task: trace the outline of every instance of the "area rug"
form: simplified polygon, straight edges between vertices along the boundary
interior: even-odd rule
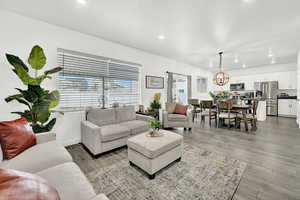
[[[246,163],[212,152],[184,143],[183,154],[181,161],[173,163],[159,172],[156,176],[154,180],[149,180],[147,176],[143,171],[136,167],[130,166],[126,157],[127,153],[127,149],[122,149],[120,153],[120,160],[109,166],[100,168],[92,168],[86,175],[93,186],[97,193],[105,193],[110,200],[199,200],[231,200],[238,186],[244,171],[246,167]],[[75,161],[80,165],[86,159],[76,160],[76,156],[73,156]],[[111,155],[105,155],[106,159]],[[97,159],[102,160],[101,157]],[[116,156],[112,154],[111,156]]]

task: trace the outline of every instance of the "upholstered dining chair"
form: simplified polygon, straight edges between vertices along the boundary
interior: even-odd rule
[[[193,110],[192,108],[193,122],[195,119],[195,117],[196,119],[198,115],[201,111],[200,108],[199,99],[188,99],[188,104],[192,106]]]
[[[201,119],[201,123],[205,122],[205,118],[208,117],[209,121],[209,125],[211,126],[211,121],[214,120],[215,120],[216,127],[217,125],[217,113],[214,109],[213,111],[213,101],[209,100],[202,100],[200,101]]]
[[[225,101],[218,101],[217,104],[218,111],[217,115],[218,121],[218,128],[220,124],[220,122],[225,123],[227,119],[228,123],[228,128],[230,129],[232,122],[234,122],[234,126],[235,128],[237,124],[236,122],[237,114],[236,112],[232,112],[233,104],[234,103],[232,100],[229,100]]]
[[[245,124],[245,128],[247,132],[248,130],[248,124],[252,125],[251,126],[251,130],[255,131],[256,129],[257,131],[257,114],[258,100],[254,99],[250,101],[252,106],[251,111],[251,113],[245,113],[247,114],[241,113],[237,114],[237,125],[238,123],[240,128],[241,127],[240,124],[243,123]]]

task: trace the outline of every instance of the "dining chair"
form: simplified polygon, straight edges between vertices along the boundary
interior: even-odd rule
[[[251,113],[239,113],[237,116],[237,124],[239,124],[239,127],[242,122],[243,124],[244,122],[246,131],[248,131],[248,124],[250,124],[253,131],[257,130],[257,114],[258,100],[254,99],[252,100],[251,101]]]
[[[188,104],[192,106],[193,107],[192,111],[193,115],[193,123],[196,117],[197,118],[198,113],[199,113],[201,112],[199,103],[199,99],[188,99]]]
[[[217,125],[217,112],[213,110],[213,101],[209,100],[201,100],[200,103],[201,122],[201,123],[205,122],[205,117],[208,117],[209,121],[209,125],[211,126],[211,121],[214,120],[215,120],[216,127]]]
[[[223,125],[226,121],[227,119],[228,123],[228,128],[230,129],[232,122],[234,122],[234,126],[235,128],[237,124],[236,121],[237,113],[232,111],[233,106],[233,102],[232,100],[229,100],[225,101],[221,101],[217,102],[218,113],[217,114],[218,124],[218,128],[221,120]]]

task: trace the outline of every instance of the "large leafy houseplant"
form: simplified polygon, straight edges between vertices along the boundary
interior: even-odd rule
[[[56,118],[50,119],[51,113],[55,112],[53,109],[59,104],[59,100],[60,96],[58,90],[50,91],[45,89],[41,87],[42,82],[46,79],[51,79],[50,75],[58,72],[63,69],[60,67],[56,67],[50,70],[46,70],[39,76],[39,71],[45,66],[46,62],[46,57],[42,48],[38,46],[34,46],[32,49],[28,59],[28,62],[34,72],[34,76],[30,75],[29,67],[18,57],[10,54],[5,54],[8,61],[13,67],[13,71],[27,88],[26,90],[16,88],[19,94],[12,95],[4,99],[7,102],[16,101],[23,104],[28,108],[21,112],[12,112],[13,114],[17,114],[27,119],[35,133],[39,133],[51,131],[56,122]]]

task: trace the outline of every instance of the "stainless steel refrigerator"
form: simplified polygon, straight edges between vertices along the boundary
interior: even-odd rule
[[[268,82],[255,82],[254,85],[255,90],[260,91],[261,91],[262,96],[261,97],[262,100],[266,100],[266,109],[267,115],[272,116],[277,116],[278,109],[277,100],[278,85],[278,81],[272,81]]]

